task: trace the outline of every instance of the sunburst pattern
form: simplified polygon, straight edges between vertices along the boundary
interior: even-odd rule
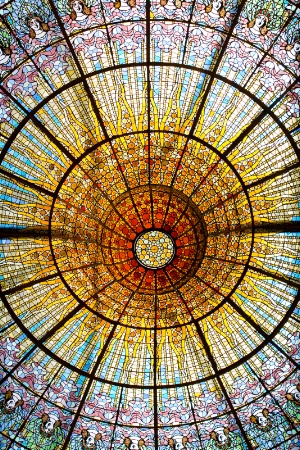
[[[19,450],[134,449],[245,450],[249,448],[294,450],[299,447],[299,311],[298,306],[299,270],[299,8],[293,0],[140,1],[56,0],[13,0],[1,6],[0,40],[1,252],[0,448]]]

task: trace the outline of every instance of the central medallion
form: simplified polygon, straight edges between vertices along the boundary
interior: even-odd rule
[[[164,267],[168,265],[173,259],[176,251],[174,242],[172,238],[166,232],[157,230],[152,230],[143,233],[139,235],[135,241],[134,247],[134,251],[136,256],[137,261],[144,267],[151,269],[159,269]]]
[[[176,291],[182,286],[196,273],[200,266],[206,249],[206,226],[197,206],[183,193],[165,186],[151,185],[138,187],[125,192],[115,199],[111,209],[108,209],[103,220],[104,225],[97,237],[98,248],[103,259],[106,269],[123,288],[134,291],[136,298],[140,295],[162,295]]]

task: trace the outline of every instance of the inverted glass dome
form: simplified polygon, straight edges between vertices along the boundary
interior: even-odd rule
[[[115,0],[2,0],[0,6],[0,104],[1,186],[0,279],[1,283],[0,358],[0,450],[138,450],[225,450],[268,449],[295,450],[300,449],[300,315],[298,307],[300,279],[300,164],[299,160],[300,114],[300,6],[297,0]]]

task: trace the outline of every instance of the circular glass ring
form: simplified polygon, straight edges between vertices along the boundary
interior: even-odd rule
[[[137,237],[134,244],[134,250],[136,258],[139,264],[146,268],[151,269],[159,269],[164,267],[171,263],[175,255],[176,247],[175,249],[175,244],[171,236],[164,231],[156,230],[153,230],[144,232]]]

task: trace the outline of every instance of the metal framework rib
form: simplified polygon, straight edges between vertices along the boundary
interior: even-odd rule
[[[290,24],[294,17],[296,17],[297,10],[295,7],[295,9],[288,19],[283,25],[277,35],[272,41],[267,51],[263,53],[263,55],[259,62],[257,64],[252,73],[250,74],[245,83],[245,86],[249,84],[250,81],[256,72],[256,70],[260,67],[262,63],[270,53],[271,49],[274,48],[282,33],[287,27]]]
[[[11,134],[6,143],[0,157],[0,161],[2,161],[8,149],[17,135],[25,125],[28,120],[32,119],[39,109],[45,105],[50,100],[67,89],[79,83],[83,82],[83,79],[87,79],[97,74],[109,72],[113,69],[109,67],[105,69],[101,69],[78,78],[78,79],[73,80],[56,91],[43,100],[34,108],[28,113],[21,104],[21,108],[26,114],[26,116]],[[269,114],[286,135],[286,136],[290,141],[295,152],[300,158],[300,152],[297,145],[278,118],[272,111],[272,109],[264,104],[250,92],[243,87],[232,81],[218,74],[215,74],[215,78],[229,84],[245,94],[254,101],[258,103],[261,108]],[[177,68],[178,67],[196,71],[205,74],[212,75],[211,71],[194,67],[189,65],[170,63],[158,63],[152,62],[151,65],[156,66],[169,66]],[[146,66],[148,63],[143,63],[139,64],[135,63],[130,63],[114,67],[116,71],[120,68],[126,68],[140,66]],[[10,95],[10,97],[20,108],[20,105],[14,97]],[[168,133],[177,134],[184,136],[184,134],[168,131]],[[108,142],[113,138],[107,138],[102,142]],[[287,89],[287,93],[291,89],[294,83]],[[137,134],[143,132],[136,132],[134,133],[127,133],[130,134]],[[151,130],[153,131],[162,132],[162,130]],[[299,76],[296,82],[300,80]],[[205,141],[204,145],[208,145]],[[90,152],[93,148],[91,146]],[[194,135],[193,139],[196,139]],[[114,136],[115,138],[119,136]]]
[[[190,132],[190,136],[193,135],[199,119],[203,111],[207,99],[212,86],[220,64],[228,46],[228,44],[236,26],[245,4],[246,4],[247,0],[242,0],[235,15],[231,25],[230,30],[227,34],[224,42],[218,55],[217,60],[214,66],[214,68],[208,82],[205,92],[198,110],[195,116]]]
[[[204,92],[204,94],[198,109],[196,113],[187,139],[176,169],[173,176],[171,184],[173,186],[176,178],[179,166],[186,152],[189,140],[194,137],[194,132],[203,111],[205,104],[214,81],[220,64],[223,57],[225,53],[230,39],[233,33],[235,27],[238,22],[239,17],[245,4],[247,0],[242,0],[234,18],[231,25],[230,30],[227,34],[224,42],[218,55],[212,71],[209,76],[208,82]],[[168,204],[167,211],[169,207]],[[169,202],[170,204],[171,198]]]
[[[223,395],[225,399],[230,408],[232,414],[238,426],[246,444],[249,450],[253,448],[239,418],[225,387],[221,377],[219,371],[217,364],[212,354],[211,350],[199,323],[194,317],[180,291],[174,287],[174,289],[177,293],[186,309],[187,314],[191,316],[192,322],[196,330],[200,340],[201,341],[207,357],[213,370],[216,379],[221,389]],[[169,282],[173,284],[169,276]]]
[[[189,20],[186,22],[185,23],[187,26],[186,36],[184,46],[183,45],[182,57],[181,62],[184,63],[185,58],[186,54],[189,36],[189,33],[193,17],[195,9],[195,6],[197,2],[196,0],[192,0],[191,3],[191,7],[190,5],[191,10]]]
[[[122,403],[123,392],[123,388],[122,386],[120,392],[120,396],[119,400],[116,414],[116,418],[112,434],[112,437],[110,443],[109,450],[112,450],[113,445],[115,438],[116,426],[117,428],[118,420]]]
[[[300,288],[300,283],[297,283],[297,282],[276,273],[270,272],[257,266],[254,266],[248,263],[247,267],[251,270],[264,275],[267,277],[277,280],[288,285],[297,289]],[[242,269],[245,265],[242,261],[240,262],[237,260],[231,260],[223,258],[219,258],[215,256],[206,256],[207,259],[211,260],[215,260],[227,263],[234,266],[240,266]]]
[[[94,381],[94,377],[98,369],[107,349],[109,344],[113,337],[117,324],[112,328],[112,329],[99,355],[95,363],[86,387],[82,396],[76,412],[63,445],[61,450],[66,450],[69,443],[74,430],[78,419],[87,397],[90,391],[91,386]]]
[[[244,363],[262,349],[268,344],[272,344],[272,340],[276,335],[277,333],[292,315],[299,302],[299,294],[298,294],[292,304],[287,314],[274,330],[268,336],[260,345],[246,356],[241,358],[229,366],[225,369],[220,369],[218,375],[222,375]],[[25,334],[30,334],[29,339],[31,339],[36,345],[32,347],[20,361],[16,365],[11,371],[11,373],[15,370],[27,359],[28,355],[38,347],[41,347],[38,340],[31,335],[8,305],[7,308],[13,319]],[[47,350],[47,348],[43,347],[44,352],[75,372],[81,375],[87,376],[87,374],[83,371],[62,360],[54,354]],[[213,378],[213,376],[207,376],[199,380],[191,382],[186,382],[179,384],[182,386],[187,386],[199,383],[201,381],[207,381]],[[110,380],[103,380],[99,377],[99,381],[105,381],[110,384],[121,386],[127,386],[126,383],[111,382]],[[180,386],[177,383],[174,385],[170,384],[166,386],[162,385],[161,388],[167,387],[171,388]],[[143,387],[146,389],[151,389],[151,387],[145,386],[135,386],[138,387]],[[7,306],[6,298],[3,298],[4,306]],[[4,380],[3,378],[0,382],[0,386]],[[5,380],[10,375],[8,374]]]
[[[252,374],[261,384],[267,393],[269,394],[273,401],[277,406],[280,410],[282,414],[286,419],[289,424],[293,429],[295,433],[295,437],[299,433],[294,423],[285,412],[281,405],[278,401],[277,399],[262,378],[253,370],[252,366],[248,363],[247,362],[247,366]]]
[[[270,335],[268,334],[253,320],[249,314],[248,314],[240,307],[230,298],[228,300],[227,298],[227,303],[249,324],[266,340],[268,339]],[[300,364],[298,363],[289,355],[272,339],[270,343],[275,348],[287,359],[295,366],[299,368]],[[277,328],[277,332],[279,332],[278,326]]]
[[[50,379],[49,383],[47,385],[40,395],[38,395],[38,400],[33,405],[26,416],[23,420],[20,427],[19,428],[14,434],[14,440],[11,440],[11,442],[7,448],[7,450],[10,450],[13,444],[16,442],[19,435],[25,427],[28,420],[31,415],[35,411],[47,392],[58,375],[62,368],[61,365],[58,369]]]
[[[187,389],[190,405],[193,417],[195,426],[196,428],[198,438],[201,449],[201,450],[205,450],[204,449],[200,433],[198,423],[196,419],[195,411],[194,408],[190,392],[188,385],[186,388]]]
[[[158,331],[157,325],[158,305],[158,301],[157,294],[155,293],[155,313],[154,340],[153,359],[154,357],[153,366],[153,383],[154,387],[153,394],[154,401],[153,405],[154,413],[154,433],[155,449],[159,448],[158,424],[158,395],[157,386],[158,368],[157,364],[158,356],[158,342],[157,329]],[[157,273],[155,273],[155,292],[157,291]]]
[[[53,0],[49,0],[52,9],[57,19],[62,32],[71,52],[80,74],[80,81],[84,86],[88,97],[106,140],[111,144],[112,138],[109,138],[101,117],[95,100],[87,81],[88,77],[83,72],[75,51],[60,19]],[[199,322],[191,314],[192,322],[197,330],[200,339],[203,343],[208,358],[213,369],[224,396],[240,429],[248,448],[252,448],[249,440],[246,435],[219,373],[218,368]],[[127,305],[127,303],[119,319],[115,324],[97,359],[88,381],[76,413],[63,446],[62,450],[66,449],[68,445],[87,396],[88,396],[98,368],[105,353],[113,337],[113,333],[118,325]],[[218,67],[226,51],[227,45],[230,39],[239,16],[242,10],[245,0],[243,0],[235,17],[231,30],[227,35],[213,71],[210,76],[202,102],[194,120],[190,134],[188,139],[192,136],[196,128],[198,120],[202,113],[211,88],[217,76]],[[150,89],[150,0],[147,0],[147,18],[146,23],[148,40],[147,47],[147,64],[146,62],[147,76],[148,116],[148,174],[149,184],[151,184],[151,171],[150,158],[151,156],[150,145],[151,120]],[[158,416],[157,407],[158,403],[157,398],[158,393],[157,378],[157,321],[156,317],[158,308],[156,295],[155,300],[154,364],[153,372],[154,416],[155,448],[158,449]],[[228,303],[250,324],[268,341],[276,348],[277,344],[270,340],[270,336],[263,331],[243,310],[230,299],[228,299]],[[0,173],[41,193],[54,197],[56,195],[45,189],[8,172],[0,168]],[[263,118],[268,112],[264,111],[249,125],[246,134],[236,139],[225,153],[226,157],[253,129]],[[247,190],[269,180],[286,173],[295,168],[299,167],[300,163],[297,163],[254,182],[246,186]],[[84,307],[81,303],[75,309],[43,337],[39,342],[43,342],[50,337],[71,318],[74,314]],[[284,282],[294,287],[299,287],[295,282],[286,280],[279,276],[275,276],[263,270],[251,266],[248,260],[247,267],[263,274]],[[123,392],[123,387],[121,387],[120,397],[118,406],[116,419],[110,447],[112,447],[114,440],[114,434],[118,421]],[[51,133],[46,136],[69,157],[67,151]],[[31,111],[27,113],[38,128],[45,133],[45,126],[35,118]],[[26,109],[8,93],[7,93],[22,110],[26,112]],[[23,284],[21,288],[29,287],[42,280]],[[188,390],[193,416],[196,424],[195,415],[192,404],[189,390]],[[36,344],[27,354],[26,359],[37,348]],[[44,277],[44,282],[59,274],[55,274]],[[3,294],[13,293],[17,291],[11,289],[3,292]],[[267,228],[268,232],[278,224],[271,224]],[[295,361],[288,355],[284,354],[295,365]],[[287,224],[279,224],[286,229]],[[274,102],[269,109],[271,110],[274,106]],[[277,345],[279,351],[284,352]],[[198,430],[198,436],[201,444],[200,436]],[[195,0],[193,0],[193,9],[195,4]],[[254,229],[259,231],[259,226]],[[76,162],[73,156],[72,162]],[[149,194],[153,195],[151,189]],[[168,202],[171,203],[171,196]],[[61,276],[65,271],[60,272]],[[152,211],[152,221],[153,219],[153,209]],[[79,269],[75,267],[74,271]],[[191,21],[192,13],[189,20]],[[106,26],[108,37],[109,34]],[[291,88],[289,87],[286,94]],[[185,47],[187,43],[186,38]]]
[[[290,172],[291,171],[296,169],[300,167],[300,161],[297,162],[282,169],[275,171],[270,174],[251,183],[246,185],[247,189],[248,190],[274,179],[282,175],[284,175]]]
[[[56,271],[55,273],[36,279],[15,286],[2,291],[3,295],[10,295],[33,286],[40,283],[42,283],[60,276],[59,275]],[[78,270],[84,269],[92,267],[96,267],[100,263],[95,263],[91,264],[87,264],[83,265],[70,269],[67,269],[60,272],[63,274],[75,272]]]
[[[200,339],[202,341],[204,348],[206,352],[211,365],[213,369],[216,374],[216,378],[226,401],[230,408],[232,414],[238,426],[246,444],[249,450],[253,448],[245,431],[242,424],[240,419],[234,407],[221,378],[217,373],[218,369],[217,365],[210,350],[209,346],[207,342],[204,334],[198,322],[197,323],[196,329]]]
[[[22,185],[30,188],[44,195],[48,196],[52,198],[54,197],[54,193],[46,189],[41,186],[22,178],[15,174],[10,172],[5,169],[1,167],[0,168],[0,174],[4,175],[7,178],[13,180]]]
[[[86,304],[89,300],[95,296],[95,293],[86,300],[85,302],[81,300],[79,304],[69,313],[50,330],[46,333],[40,338],[36,339],[26,328],[10,306],[8,302],[4,293],[0,290],[1,297],[3,302],[14,321],[27,336],[34,344],[33,346],[7,374],[0,381],[0,387],[12,373],[16,371],[19,366],[25,362],[30,355],[38,348],[41,348],[40,344],[43,344],[51,337],[71,319],[76,314],[85,307],[88,309]],[[108,286],[112,284],[117,281],[114,281],[109,283],[105,286],[99,289],[98,293]],[[62,363],[64,362],[57,357],[58,362]],[[96,314],[96,311],[91,310]]]
[[[272,273],[259,267],[254,266],[250,264],[249,265],[249,269],[266,276],[279,281],[297,289],[299,289],[300,287],[300,283],[297,283],[297,282],[276,273]]]
[[[150,75],[150,43],[151,35],[150,24],[151,4],[150,0],[146,0],[146,59],[147,65],[146,65],[147,99],[147,120],[148,128],[147,132],[148,140],[147,145],[148,143],[148,183],[151,187],[151,166],[150,162],[151,154],[151,145],[150,147],[151,139],[150,135],[151,125],[151,89],[150,82],[151,84]],[[151,207],[152,211],[154,209]],[[152,216],[153,218],[153,211]]]
[[[101,117],[95,100],[88,84],[82,68],[75,51],[72,45],[69,37],[65,29],[62,21],[54,3],[53,0],[48,0],[50,6],[64,38],[72,55],[73,59],[80,74],[82,78],[82,82],[88,97],[93,109],[95,115],[105,137],[108,138],[108,134],[103,122],[102,117]]]
[[[78,312],[84,307],[81,305],[79,305],[75,308],[50,330],[43,336],[38,340],[34,338],[29,338],[34,344],[31,349],[25,353],[25,354],[18,362],[0,381],[1,386],[17,368],[21,366],[34,351],[39,348],[38,343],[43,343],[52,336],[69,320]],[[5,296],[1,293],[2,300],[4,304],[8,310],[14,321],[22,330],[28,336],[28,332],[11,308],[8,303]]]
[[[84,73],[75,51],[72,45],[69,37],[65,29],[62,21],[59,15],[53,0],[49,0],[49,3],[63,35],[71,53],[77,68],[79,72],[86,92],[93,109],[94,113],[101,128],[103,134],[105,138],[109,143],[113,154],[116,161],[119,167],[121,166],[119,159],[111,142],[113,140],[109,138],[109,136],[103,120],[101,116],[94,97],[92,93],[86,77]],[[121,175],[126,186],[129,191],[131,198],[132,203],[136,211],[138,217],[139,217],[139,213],[136,206],[129,189],[128,181],[121,170]]]
[[[237,226],[231,229],[218,230],[214,232],[209,233],[208,237],[219,236],[223,234],[227,235],[231,233],[235,233],[255,232],[261,234],[266,234],[282,232],[292,233],[295,232],[295,233],[300,231],[300,225],[296,220],[295,222],[291,221],[291,222],[274,223],[270,222],[265,224],[253,224],[255,225],[248,224],[241,226]]]
[[[86,399],[90,391],[92,384],[95,380],[95,375],[107,350],[109,345],[112,340],[117,327],[120,323],[121,318],[123,317],[127,308],[135,293],[133,292],[125,304],[118,321],[113,326],[108,337],[105,342],[101,351],[96,361],[92,371],[89,378],[87,385],[83,394],[75,415],[69,430],[65,441],[63,445],[61,450],[66,450],[80,414],[83,407]],[[137,293],[141,285],[142,285],[145,275],[141,280],[137,289]]]
[[[107,27],[121,24],[128,23],[128,21],[124,20],[109,22],[107,24],[102,3],[101,4],[101,9],[103,16],[104,21],[104,25],[92,25],[91,27],[83,29],[86,32],[88,32],[96,30],[100,28],[105,28],[107,36],[110,49],[112,48],[111,42],[111,38]],[[277,41],[278,35],[272,43],[268,50],[260,48],[260,52],[262,53],[264,58],[269,57],[273,58],[276,62],[281,64],[284,68],[289,71],[288,65],[284,62],[276,59],[275,55],[269,52]],[[25,58],[12,69],[7,71],[8,75],[18,67],[23,64],[24,64],[33,57],[35,57],[48,48],[48,43],[46,45],[39,47],[39,51],[31,55],[27,52],[25,52],[28,56]],[[240,42],[247,44],[254,49],[256,48],[256,45],[248,40],[239,35],[235,35],[235,39]],[[197,27],[208,30],[212,31],[216,31],[216,28],[212,26],[207,23],[204,25],[198,22]],[[172,21],[175,25],[176,23],[181,24],[189,24],[192,16],[191,15],[189,21],[183,21],[179,19],[173,18]],[[82,32],[82,30],[77,30],[69,36],[73,38]],[[62,38],[56,40],[55,45],[60,43],[64,40],[63,36]],[[112,68],[115,64],[114,56],[112,50],[111,51],[112,61],[113,63]],[[154,19],[158,22],[163,22],[167,19],[161,18]],[[288,22],[283,26],[282,31],[291,20],[291,16]],[[186,42],[183,47],[183,54],[187,46]],[[142,18],[139,23],[143,23],[146,21]],[[227,34],[227,31],[223,31],[219,33]],[[7,73],[4,78],[7,79]],[[21,45],[22,49],[24,47]]]
[[[212,285],[207,283],[201,278],[197,277],[198,279],[224,298],[224,304],[227,303],[253,328],[264,338],[265,342],[269,342],[273,346],[295,365],[300,367],[300,365],[291,357],[280,347],[273,341],[274,338],[291,315],[294,309],[298,305],[299,297],[300,289],[297,295],[290,310],[286,313],[285,317],[273,330],[269,335],[241,308],[233,301],[231,297],[231,293],[226,297],[216,289]]]
[[[8,31],[14,38],[18,44],[18,45],[27,56],[27,57],[31,62],[34,66],[36,70],[52,92],[54,92],[53,88],[48,81],[45,76],[37,65],[34,59],[34,55],[30,55],[27,50],[24,46],[22,42],[17,35],[6,19],[2,16],[1,21]]]
[[[42,122],[33,115],[31,115],[31,119],[34,125],[58,148],[62,151],[62,153],[66,155],[69,160],[73,162],[75,161],[75,157],[63,146],[60,142],[47,128]],[[29,113],[31,112],[27,110],[17,98],[16,98],[8,91],[1,85],[0,84],[0,88],[4,94],[6,96],[16,104],[20,110],[21,110],[27,115],[31,114]]]
[[[260,114],[257,115],[255,119],[251,122],[232,143],[224,153],[224,157],[226,157],[236,148],[238,144],[242,142],[245,137],[249,135],[252,130],[268,115],[264,109]],[[297,85],[299,81],[299,76],[298,78],[294,80],[294,81],[278,98],[274,100],[272,104],[269,106],[270,110],[274,109],[275,106],[280,103],[285,96]]]

